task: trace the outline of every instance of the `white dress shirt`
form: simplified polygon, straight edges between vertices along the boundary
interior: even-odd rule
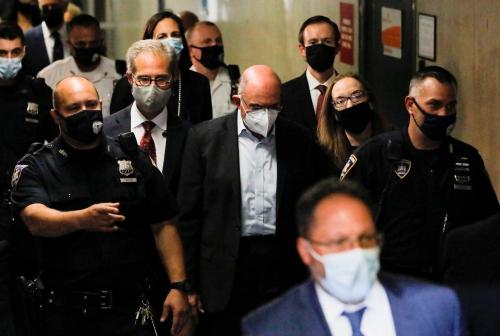
[[[317,101],[320,95],[320,92],[318,88],[317,90],[318,85],[324,85],[327,87],[331,84],[336,75],[336,71],[334,69],[334,72],[332,76],[326,81],[324,83],[320,83],[309,71],[310,70],[306,70],[306,76],[310,93],[312,102],[313,104],[314,111],[316,111],[317,105]]]
[[[82,72],[78,67],[72,55],[64,59],[54,62],[43,69],[38,73],[37,77],[45,79],[46,84],[54,90],[57,83],[61,80],[69,76],[75,75],[83,77],[87,79],[93,83],[97,90],[102,103],[103,118],[109,116],[110,112],[110,104],[113,91],[116,83],[122,76],[116,72],[115,61],[103,56],[100,57],[100,62],[97,68],[89,72]]]
[[[393,318],[389,301],[385,290],[381,283],[377,280],[363,302],[353,305],[343,303],[327,292],[317,283],[314,283],[319,302],[331,333],[334,336],[352,336],[352,331],[349,319],[341,314],[345,311],[354,312],[366,306],[361,322],[361,331],[364,336],[396,336],[395,328]]]
[[[241,186],[242,236],[265,235],[270,235],[275,234],[276,228],[276,201],[277,179],[277,164],[274,127],[268,136],[260,140],[251,133],[245,126],[241,117],[239,109],[237,115],[238,144],[239,152],[240,178]]]
[[[231,80],[227,68],[223,66],[220,66],[217,73],[216,77],[212,80],[209,81],[210,88],[211,94],[212,112],[213,118],[220,117],[232,113],[237,107],[232,103],[231,98]],[[190,70],[197,72],[193,65]]]
[[[156,126],[152,129],[151,134],[155,145],[156,157],[156,164],[158,169],[165,175],[166,173],[163,169],[167,137],[164,132],[167,130],[167,108],[165,107],[155,118],[151,120]],[[135,136],[139,145],[145,131],[142,123],[148,120],[138,109],[135,100],[131,108],[131,130]]]
[[[55,42],[54,38],[51,35],[51,33],[48,27],[43,20],[41,25],[42,31],[47,53],[48,54],[49,64],[53,62],[53,49]],[[70,51],[69,46],[67,42],[67,37],[66,26],[65,24],[58,30],[60,37],[62,43],[64,58],[70,56]]]

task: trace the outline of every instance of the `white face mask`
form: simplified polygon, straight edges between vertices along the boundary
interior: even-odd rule
[[[318,279],[321,286],[329,293],[344,303],[358,303],[365,299],[376,280],[378,272],[380,268],[379,257],[380,248],[378,247],[367,249],[358,248],[342,252],[319,255],[309,244],[309,252],[313,258],[323,264],[325,273],[325,277]]]
[[[171,95],[171,88],[165,90],[158,88],[153,82],[148,86],[143,87],[139,87],[134,83],[132,87],[132,94],[136,102],[137,106],[139,110],[148,113],[153,113],[161,111],[166,105]]]
[[[276,120],[280,110],[265,108],[267,109],[259,109],[251,111],[246,113],[244,120],[245,124],[251,131],[266,137],[273,126]]]

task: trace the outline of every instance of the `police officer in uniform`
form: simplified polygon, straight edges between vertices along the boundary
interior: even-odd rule
[[[499,208],[499,204],[480,155],[475,148],[449,136],[456,120],[457,108],[457,81],[451,73],[437,65],[422,69],[414,75],[409,85],[409,94],[405,99],[405,105],[410,117],[409,124],[406,129],[377,136],[360,148],[350,157],[341,174],[341,178],[358,180],[370,191],[377,210],[377,225],[384,235],[384,243],[381,256],[382,269],[432,279],[439,277],[438,262],[441,244],[446,233],[455,228],[473,223],[494,214]]]
[[[177,231],[171,220],[177,211],[175,202],[169,193],[161,174],[152,164],[146,154],[139,149],[132,134],[125,134],[117,138],[106,138],[102,133],[102,111],[97,92],[92,83],[81,77],[68,77],[57,85],[54,92],[54,108],[50,111],[62,134],[51,143],[39,146],[19,161],[12,177],[14,208],[33,235],[40,237],[41,263],[41,280],[45,287],[45,296],[41,327],[41,335],[138,335],[153,335],[157,327],[156,320],[161,315],[161,322],[172,316],[172,333],[177,334],[186,319],[189,310],[186,296],[183,292],[185,276],[182,248]],[[163,311],[156,312],[152,309],[143,280],[151,275],[145,247],[146,237],[152,231],[168,275],[173,284],[163,304]]]
[[[27,151],[32,142],[51,141],[57,134],[57,128],[49,114],[51,91],[41,79],[34,79],[22,72],[22,60],[25,53],[24,36],[20,27],[13,23],[1,22],[0,27],[0,114],[1,118],[0,127],[0,189],[1,193],[0,204],[0,335],[11,335],[13,327],[11,322],[6,288],[9,277],[7,254],[11,260],[10,276],[11,280],[20,273],[32,272],[34,267],[29,253],[24,253],[22,257],[18,252],[21,244],[27,251],[27,231],[15,230],[11,220],[9,195],[10,191],[10,180],[15,164]],[[12,286],[8,292],[13,295]],[[23,244],[18,243],[22,236]],[[16,237],[16,243],[11,242]],[[16,299],[11,301],[17,303]]]

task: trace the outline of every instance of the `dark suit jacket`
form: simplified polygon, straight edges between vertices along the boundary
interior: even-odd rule
[[[471,336],[488,336],[499,335],[500,299],[500,211],[495,214],[484,220],[474,224],[458,228],[448,233],[445,241],[443,259],[444,281],[449,284],[454,285],[462,301]]]
[[[179,189],[178,200],[181,210],[178,226],[184,244],[188,274],[200,291],[202,301],[206,310],[210,312],[222,310],[228,304],[233,283],[241,233],[241,193],[237,125],[237,110],[231,114],[198,125],[190,130],[186,145]],[[295,251],[295,241],[297,234],[294,218],[294,206],[299,196],[304,190],[324,175],[321,153],[313,138],[304,128],[278,116],[275,126],[277,165],[277,203],[276,234],[284,262],[276,268],[282,268],[282,285],[286,289],[307,275]]]
[[[212,119],[212,111],[210,87],[208,80],[205,76],[190,70],[186,69],[181,71],[181,108],[180,119],[188,121],[192,124],[196,124],[202,121]],[[125,76],[117,82],[111,100],[110,109],[111,115],[131,104],[134,100],[132,93],[132,87]],[[178,109],[179,82],[174,82],[172,89],[172,96],[167,105],[169,114],[177,115]]]
[[[22,62],[23,64],[23,69],[26,73],[35,77],[38,73],[42,69],[50,64],[48,54],[44,40],[42,28],[41,24],[30,29],[26,32],[25,37],[26,52]]]
[[[315,133],[316,132],[317,120],[312,101],[305,71],[301,76],[284,83],[282,86],[282,100],[284,108],[282,114],[289,119],[294,121]]]
[[[456,336],[463,335],[463,324],[459,301],[455,293],[449,288],[428,284],[390,275],[380,276],[381,282],[387,294],[397,335],[412,336]],[[331,336],[325,317],[319,302],[313,281],[308,281],[294,288],[281,297],[253,312],[243,319],[242,325],[244,336],[310,336]]]
[[[167,122],[167,139],[165,151],[165,156],[163,169],[166,173],[165,178],[171,192],[175,195],[177,194],[178,182],[179,182],[183,151],[188,130],[191,126],[187,122],[180,120],[177,116],[169,114]],[[131,131],[131,105],[123,109],[104,119],[104,131],[107,136],[116,136],[122,133],[129,132]]]

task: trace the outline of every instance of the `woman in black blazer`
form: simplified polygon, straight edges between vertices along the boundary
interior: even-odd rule
[[[177,54],[179,58],[179,75],[176,79],[172,87],[172,94],[171,98],[167,104],[168,113],[177,115],[182,119],[188,121],[192,124],[196,124],[202,121],[212,119],[212,111],[210,89],[208,80],[202,75],[188,69],[191,65],[188,46],[184,34],[184,30],[181,19],[169,11],[165,11],[153,15],[147,22],[143,36],[143,39],[157,39],[180,38],[182,41],[182,48],[180,43],[174,46]],[[112,96],[110,109],[112,114],[126,107],[132,103],[134,99],[131,93],[131,85],[126,77],[122,77],[117,83]]]

